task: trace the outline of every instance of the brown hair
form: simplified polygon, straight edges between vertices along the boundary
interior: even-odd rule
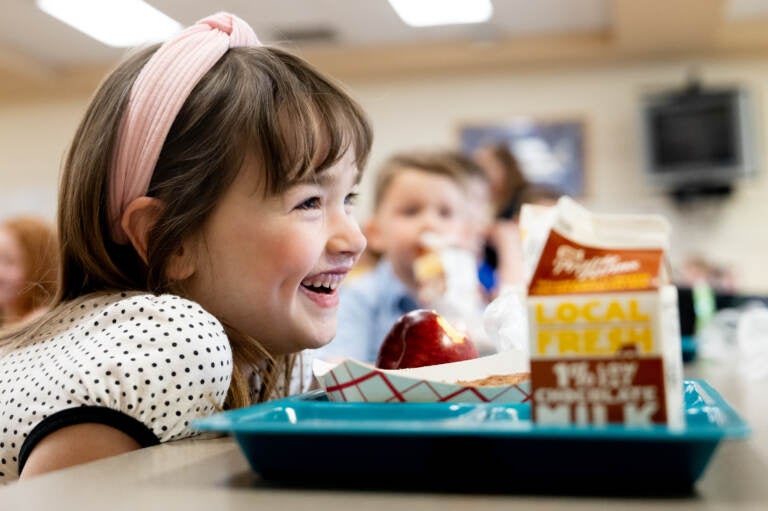
[[[529,183],[519,191],[519,204],[533,204],[552,203],[557,202],[559,198],[563,195],[558,189],[547,185]]]
[[[459,185],[462,189],[466,189],[466,183],[468,179],[473,178],[486,179],[485,175],[481,168],[470,158],[457,151],[443,150],[430,151],[429,150],[396,153],[389,157],[379,169],[374,187],[374,199],[373,204],[374,210],[378,210],[384,196],[394,180],[394,178],[404,171],[410,169],[447,177]]]
[[[59,268],[59,254],[56,234],[52,226],[43,220],[35,217],[27,216],[10,218],[1,224],[17,241],[21,250],[24,280],[24,285],[14,305],[14,309],[21,318],[35,311],[51,304],[55,299],[58,282]],[[0,314],[0,325],[4,319]]]
[[[480,148],[487,150],[501,166],[504,170],[504,175],[503,188],[499,194],[500,200],[496,207],[496,214],[499,215],[514,202],[519,204],[518,194],[527,184],[527,180],[522,171],[519,161],[510,150],[507,144],[497,143]]]
[[[59,198],[59,230],[62,243],[62,288],[57,304],[77,299],[88,294],[121,290],[146,290],[154,293],[173,292],[184,296],[183,285],[167,280],[166,271],[170,258],[184,240],[199,233],[215,206],[237,175],[247,154],[253,156],[266,177],[265,194],[278,194],[300,180],[329,168],[348,150],[353,151],[358,169],[364,168],[372,141],[372,130],[361,108],[337,85],[328,80],[300,58],[274,47],[234,48],[227,52],[193,89],[171,127],[158,160],[147,194],[160,200],[164,208],[148,235],[147,264],[143,263],[131,245],[118,245],[111,241],[107,212],[108,174],[115,147],[119,122],[132,86],[140,70],[159,46],[154,46],[131,55],[100,86],[77,131],[64,163]],[[232,408],[269,398],[281,390],[287,394],[295,354],[273,358],[259,342],[226,326],[234,357],[232,385],[225,405]],[[262,388],[252,397],[244,369],[256,367]]]

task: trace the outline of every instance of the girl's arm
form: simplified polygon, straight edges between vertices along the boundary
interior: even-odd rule
[[[22,479],[67,467],[139,449],[141,446],[132,437],[113,427],[95,423],[83,423],[65,427],[55,431],[44,438],[33,448],[20,475]]]

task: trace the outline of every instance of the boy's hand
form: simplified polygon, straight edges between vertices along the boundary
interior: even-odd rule
[[[442,259],[441,251],[441,247],[435,247],[424,244],[421,249],[421,254],[413,261],[413,268],[414,276],[417,287],[415,291],[417,300],[421,305],[428,308],[447,291],[447,278],[445,265]]]

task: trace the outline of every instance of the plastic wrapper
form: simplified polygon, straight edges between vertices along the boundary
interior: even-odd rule
[[[483,316],[484,329],[490,341],[498,352],[502,352],[514,349],[527,354],[529,350],[528,341],[528,326],[527,311],[525,305],[525,289],[521,286],[510,286],[502,289],[499,296],[488,305]]]
[[[738,322],[736,335],[742,373],[752,380],[768,380],[768,308],[761,306],[753,306],[744,310]]]

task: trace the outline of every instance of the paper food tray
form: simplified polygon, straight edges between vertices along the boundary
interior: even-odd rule
[[[516,403],[527,402],[530,397],[530,382],[524,382],[516,385],[488,386],[463,385],[455,382],[478,380],[493,375],[529,372],[528,358],[524,353],[517,351],[507,351],[502,353],[465,361],[410,369],[392,370],[377,369],[372,365],[349,359],[337,364],[330,364],[322,360],[313,360],[313,373],[331,401],[360,402],[467,402],[471,403],[494,402]]]

